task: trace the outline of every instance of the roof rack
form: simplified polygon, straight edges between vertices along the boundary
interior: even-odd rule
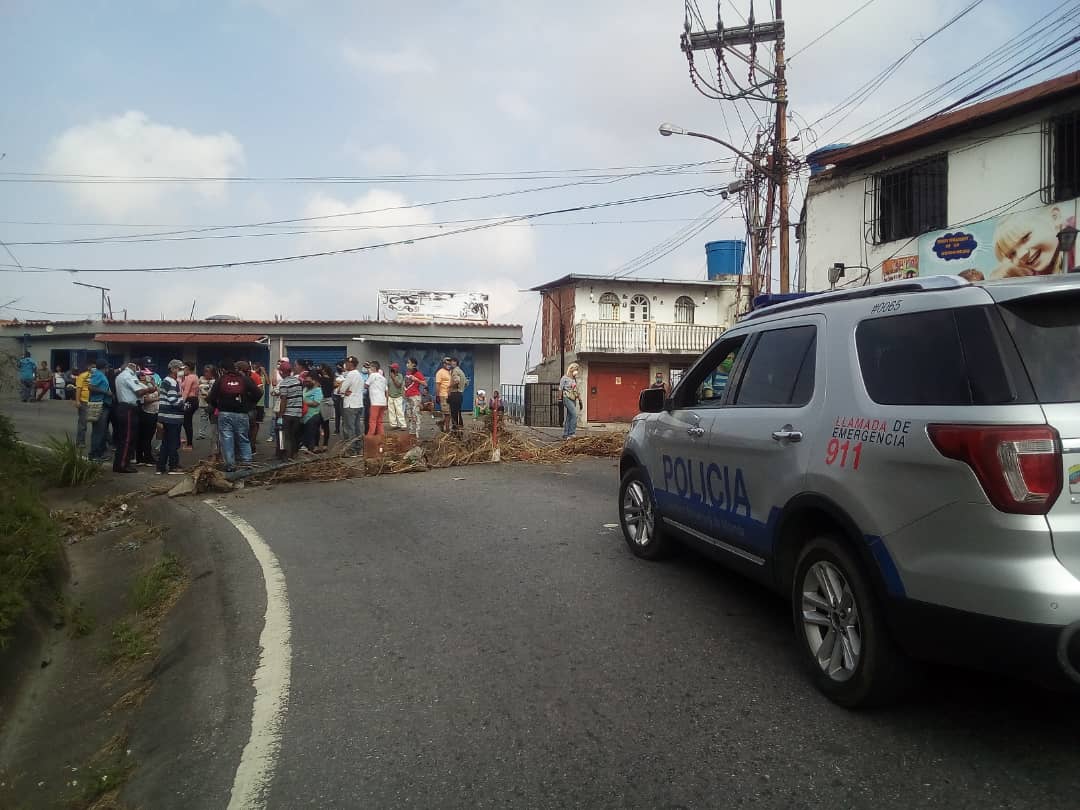
[[[922,278],[875,284],[844,290],[804,294],[793,300],[784,300],[773,303],[767,300],[758,308],[743,316],[739,321],[746,321],[780,312],[785,312],[830,303],[908,293],[948,290],[970,286],[970,282],[957,276],[947,276],[941,275]],[[755,306],[761,298],[768,296],[759,296],[755,301]]]

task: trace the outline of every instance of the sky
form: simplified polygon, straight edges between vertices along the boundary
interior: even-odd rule
[[[566,274],[624,272],[626,263],[710,215],[685,243],[635,273],[638,277],[705,278],[705,241],[743,237],[745,225],[717,196],[692,191],[736,180],[731,154],[706,140],[658,136],[657,125],[669,121],[743,145],[757,127],[750,105],[710,100],[693,89],[679,44],[685,5],[674,0],[550,0],[544,3],[455,0],[410,3],[256,0],[44,3],[0,0],[4,21],[0,36],[0,237],[10,252],[0,254],[5,266],[78,268],[87,272],[35,273],[0,267],[1,318],[70,318],[97,313],[98,294],[72,281],[108,286],[114,312],[140,318],[237,315],[243,318],[362,318],[375,316],[377,289],[488,291],[493,321],[522,324],[526,346],[504,350],[503,379],[514,382],[536,357],[533,335],[540,297],[524,289]],[[975,62],[1062,3],[984,0],[959,22],[925,44],[843,120],[816,121],[972,0],[875,0],[802,53],[801,49],[866,1],[786,2],[793,152],[857,137],[888,111]],[[116,272],[117,268],[169,267],[237,262],[343,250],[350,252],[286,262],[170,273]],[[452,235],[446,233],[515,216],[600,204],[605,207],[529,219]],[[750,11],[750,0],[723,0],[719,7],[725,25],[738,25]],[[757,1],[756,19],[771,18],[770,3]],[[702,3],[706,23],[714,25],[717,7]],[[742,80],[747,69],[735,62],[730,69]],[[164,183],[147,178],[198,178]]]

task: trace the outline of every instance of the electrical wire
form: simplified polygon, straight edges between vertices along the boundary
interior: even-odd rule
[[[691,224],[680,229],[664,240],[619,266],[609,274],[613,278],[619,278],[633,274],[663,258],[699,234],[716,221],[720,215],[734,207],[737,203],[724,201],[708,209]]]
[[[826,37],[872,4],[878,0],[867,0],[865,2],[805,45],[786,58],[788,65],[795,58]]]
[[[867,82],[862,85],[837,105],[811,123],[815,126],[837,115],[844,113],[821,137],[827,136],[832,131],[894,74],[922,47],[980,6],[986,0],[973,0],[930,34],[922,39]]]
[[[1080,4],[1067,0],[1034,23],[1000,43],[962,71],[907,101],[876,117],[873,122],[862,125],[840,137],[841,141],[870,139],[894,129],[905,119],[920,115],[932,109],[949,95],[974,84],[998,67],[1009,63],[1011,68],[1018,61],[1029,56],[1029,52],[1040,53],[1064,40],[1069,35],[1061,36],[1060,31],[1070,25],[1072,20],[1080,15]],[[1059,38],[1048,41],[1039,38],[1040,34],[1050,34]],[[1070,5],[1071,9],[1055,19],[1050,19]]]
[[[692,173],[694,164],[653,164],[592,168],[577,168],[542,170],[525,170],[501,172],[408,174],[371,176],[280,176],[276,177],[248,176],[125,175],[49,172],[9,171],[0,172],[0,182],[85,183],[201,183],[213,182],[281,184],[294,183],[312,183],[316,184],[343,183],[375,184],[417,182],[423,183],[493,181],[524,181],[574,178],[579,179],[616,179],[628,173],[635,175],[643,172],[681,174]]]
[[[58,272],[80,273],[111,272],[152,273],[183,272],[271,265],[341,255],[345,255],[416,243],[489,229],[513,222],[519,222],[553,215],[690,196],[716,190],[712,187],[696,187],[657,194],[531,213],[509,217],[503,220],[478,224],[458,229],[380,243],[330,250],[266,258],[190,265],[111,268],[56,267],[25,265],[22,271],[47,273]],[[11,272],[12,265],[0,264],[0,272]]]
[[[176,236],[248,228],[258,228],[305,223],[428,207],[457,203],[501,198],[537,192],[555,190],[583,185],[606,185],[622,180],[654,174],[648,171],[623,176],[614,181],[586,180],[540,187],[414,203],[370,209],[304,217],[228,225],[219,225],[169,230],[141,234],[142,237],[155,237]],[[114,237],[103,237],[98,241],[126,241],[131,235],[118,235]],[[682,164],[686,166],[701,166],[717,164],[724,161],[707,161],[694,164]]]

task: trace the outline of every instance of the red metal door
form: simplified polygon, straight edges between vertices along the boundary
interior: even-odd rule
[[[630,422],[638,412],[638,401],[641,390],[649,387],[650,382],[648,365],[621,365],[588,363],[588,383],[587,417],[590,422]]]

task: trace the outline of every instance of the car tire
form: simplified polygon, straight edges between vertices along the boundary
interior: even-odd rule
[[[792,582],[792,609],[798,646],[816,687],[832,701],[847,708],[869,708],[896,702],[910,686],[914,675],[911,662],[893,641],[881,607],[870,580],[856,557],[836,537],[822,536],[809,541],[799,556]]]
[[[639,466],[628,470],[621,482],[619,490],[619,517],[624,539],[632,552],[638,557],[649,560],[658,560],[670,556],[675,549],[674,542],[661,527],[661,521],[647,476]]]

